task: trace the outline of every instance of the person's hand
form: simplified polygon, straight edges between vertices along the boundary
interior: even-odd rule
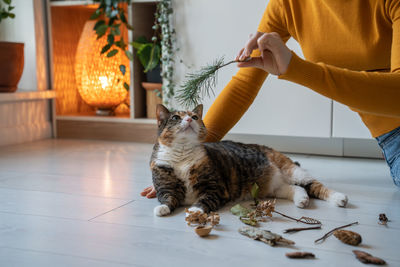
[[[273,32],[267,33],[258,32],[254,35],[250,35],[250,39],[246,43],[245,47],[240,50],[236,58],[237,61],[243,61],[238,63],[238,67],[255,67],[263,70],[269,73],[276,75],[280,75],[286,72],[290,62],[292,56],[291,52],[282,40],[278,33]],[[248,61],[244,61],[245,59],[249,57],[254,49],[258,49],[261,53],[261,57],[253,57]]]
[[[154,187],[155,186],[148,186],[150,187],[146,187],[141,193],[141,196],[146,196],[148,198],[155,198],[156,196],[156,191]]]

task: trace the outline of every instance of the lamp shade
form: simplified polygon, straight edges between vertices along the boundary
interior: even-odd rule
[[[107,52],[101,55],[101,50],[107,43],[107,34],[98,39],[96,33],[93,29],[96,21],[86,21],[78,44],[75,61],[75,76],[79,93],[83,100],[88,104],[101,110],[105,110],[114,108],[126,99],[128,92],[124,87],[124,82],[130,84],[130,77],[129,60],[120,49],[116,55],[107,58]],[[126,66],[126,71],[125,75],[122,74],[119,66],[122,64]],[[126,30],[121,29],[121,36],[126,35]],[[115,48],[111,48],[110,51]]]

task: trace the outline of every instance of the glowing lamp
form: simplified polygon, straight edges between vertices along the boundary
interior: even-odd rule
[[[75,64],[75,76],[79,93],[83,100],[89,105],[96,108],[96,114],[101,115],[109,115],[112,110],[126,99],[128,92],[124,87],[124,83],[130,84],[130,79],[129,60],[122,51],[111,57],[105,55],[114,48],[103,54],[100,54],[101,50],[107,43],[107,33],[98,40],[96,33],[93,29],[96,21],[87,21],[84,27],[77,48]],[[121,64],[126,66],[126,71],[125,75],[122,74],[119,67]],[[121,36],[124,36],[124,31],[121,31]]]

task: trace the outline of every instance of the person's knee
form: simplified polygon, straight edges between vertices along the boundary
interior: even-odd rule
[[[393,181],[397,187],[400,187],[400,157],[398,157],[392,164],[391,169],[391,173],[393,180]]]

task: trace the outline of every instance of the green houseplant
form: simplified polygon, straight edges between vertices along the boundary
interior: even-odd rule
[[[141,40],[135,40],[135,42],[130,42],[121,38],[115,43],[116,36],[121,36],[120,25],[126,26],[130,30],[134,29],[128,22],[125,12],[124,6],[131,4],[132,0],[93,0],[100,4],[90,18],[97,21],[94,28],[99,38],[107,34],[108,44],[103,47],[101,53],[106,53],[107,57],[111,57],[120,52],[124,53],[132,61],[134,58],[130,48],[135,46],[143,48],[143,54],[147,54],[150,46],[152,56],[149,60],[150,64],[145,63],[145,72],[151,71],[149,66],[153,66],[153,62],[155,62],[155,55],[159,55],[161,65],[162,87],[163,102],[167,107],[174,94],[174,85],[173,81],[174,71],[174,54],[175,32],[170,21],[170,18],[173,12],[171,0],[160,0],[157,4],[157,9],[155,15],[155,19],[153,27],[154,35],[151,40],[153,45],[149,46],[149,42],[139,44]],[[126,66],[121,65],[120,70],[125,76]],[[125,84],[125,88],[129,90],[129,85]],[[145,45],[144,49],[141,45]],[[159,49],[160,52],[155,51]]]
[[[6,42],[0,42],[0,92],[16,92],[18,83],[22,75],[24,64],[24,43]],[[15,14],[11,11],[16,7],[12,6],[12,0],[0,0],[0,23],[4,20],[8,18],[15,19]]]

